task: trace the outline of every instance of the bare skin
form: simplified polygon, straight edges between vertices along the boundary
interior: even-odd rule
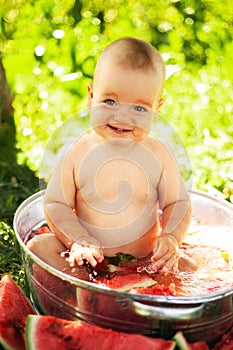
[[[191,216],[191,208],[190,201],[183,182],[178,172],[175,160],[168,148],[157,139],[149,135],[153,119],[150,111],[157,112],[163,102],[160,98],[163,82],[162,74],[152,69],[145,70],[125,68],[118,65],[113,52],[108,55],[96,69],[93,85],[88,84],[88,107],[93,109],[91,113],[91,124],[93,132],[78,139],[63,156],[57,166],[47,188],[44,201],[46,219],[54,234],[40,239],[39,237],[29,242],[28,246],[33,252],[52,265],[61,269],[83,265],[84,259],[94,266],[102,261],[105,256],[113,256],[119,253],[131,254],[136,257],[146,256],[153,251],[152,260],[154,270],[162,269],[169,270],[178,267],[178,248],[188,228]],[[70,252],[68,262],[60,257],[60,252],[68,249]],[[162,210],[162,227],[159,226],[158,213],[158,205]]]

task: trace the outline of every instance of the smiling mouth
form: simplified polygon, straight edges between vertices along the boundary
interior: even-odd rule
[[[108,124],[108,127],[114,131],[114,132],[119,133],[128,133],[132,131],[131,129],[126,129],[118,127]]]

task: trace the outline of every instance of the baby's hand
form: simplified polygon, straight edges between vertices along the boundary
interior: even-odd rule
[[[91,265],[94,267],[99,263],[103,261],[104,258],[103,251],[98,241],[92,237],[87,237],[89,238],[83,238],[74,242],[70,250],[69,258],[68,260],[71,267],[74,267],[76,264],[80,266],[83,265],[84,260],[85,260]]]
[[[151,259],[153,263],[152,268],[156,271],[160,269],[164,271],[172,270],[176,270],[178,265],[179,248],[178,243],[174,236],[173,236],[169,234],[163,234],[157,238]]]

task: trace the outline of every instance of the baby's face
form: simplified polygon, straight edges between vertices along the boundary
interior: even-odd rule
[[[93,90],[89,92],[89,106],[93,107],[91,114],[91,122],[92,126],[98,134],[106,140],[111,140],[114,138],[121,138],[131,140],[135,142],[140,142],[147,136],[151,128],[151,125],[158,109],[161,90],[162,79],[159,75],[152,71],[148,71],[128,69],[121,68],[109,60],[105,60],[103,64],[96,73],[94,81]]]

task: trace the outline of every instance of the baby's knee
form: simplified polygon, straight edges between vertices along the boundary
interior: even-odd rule
[[[178,268],[180,271],[187,272],[195,272],[198,268],[197,262],[192,258],[188,256],[180,256],[179,259],[178,264]]]
[[[34,237],[27,243],[27,247],[36,255],[43,258],[45,256],[49,255],[53,252],[60,252],[64,251],[64,245],[56,238],[54,234],[47,233],[49,234],[44,234],[38,235]]]
[[[27,246],[33,254],[34,254],[42,260],[48,264],[58,269],[59,270],[63,270],[68,267],[67,266],[68,264],[65,258],[61,256],[62,252],[66,251],[66,247],[58,240],[54,234],[42,234],[34,237],[27,243]]]
[[[49,237],[48,238],[48,234],[42,234],[44,235],[39,235],[34,237],[28,241],[27,246],[30,250],[31,251],[35,254],[40,257],[42,251],[43,253],[46,249],[47,251],[47,245],[51,238]],[[51,236],[51,234],[49,234],[49,236]]]

